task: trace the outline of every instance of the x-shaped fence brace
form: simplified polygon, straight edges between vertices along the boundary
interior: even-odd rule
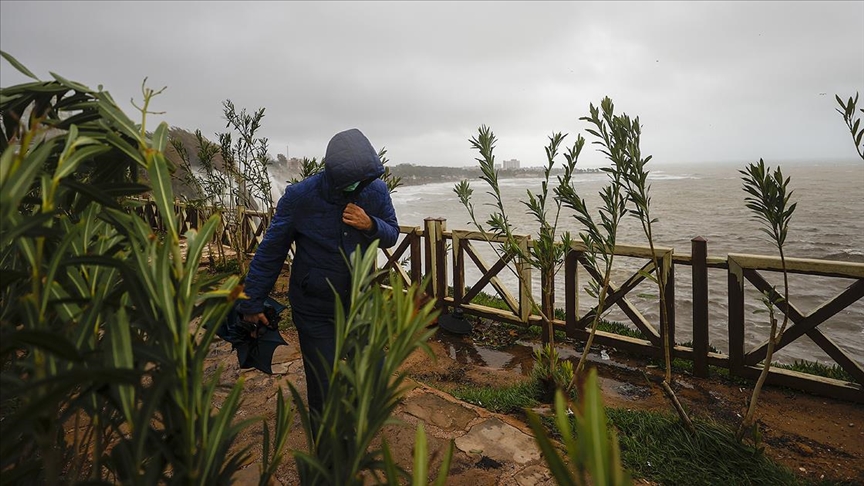
[[[743,269],[743,276],[778,306],[781,312],[788,315],[793,324],[785,330],[774,350],[776,352],[805,334],[809,337],[844,369],[860,383],[864,383],[864,368],[835,344],[832,340],[819,330],[818,326],[864,296],[864,279],[857,280],[844,290],[806,315],[802,314],[791,302],[786,302],[782,295],[772,286],[754,269]],[[753,366],[764,360],[767,354],[768,342],[767,340],[745,354],[744,359],[744,364]]]

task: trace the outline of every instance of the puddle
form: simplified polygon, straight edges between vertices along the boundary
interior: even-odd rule
[[[523,375],[528,375],[533,367],[533,348],[525,343],[517,343],[502,349],[493,349],[476,345],[470,335],[461,336],[439,331],[431,338],[444,345],[449,356],[457,362],[461,364],[507,370],[512,370]]]
[[[604,377],[599,377],[600,383],[603,392],[604,400],[616,399],[622,401],[632,401],[641,400],[649,397],[653,394],[649,387]]]
[[[539,342],[519,340],[514,343],[499,349],[492,348],[476,344],[470,335],[456,335],[439,329],[431,338],[442,344],[451,358],[461,364],[516,371],[522,375],[528,375],[533,367],[533,351],[542,347]],[[589,363],[594,363],[629,371],[636,371],[638,368],[618,359],[615,350],[594,346],[587,359]],[[572,343],[556,343],[556,349],[560,358],[572,362],[575,368],[581,356],[583,343],[578,343],[578,348],[574,347]]]

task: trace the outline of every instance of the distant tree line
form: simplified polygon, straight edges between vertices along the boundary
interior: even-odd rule
[[[476,166],[466,167],[425,166],[407,163],[392,166],[391,171],[393,175],[400,178],[403,185],[415,185],[440,182],[447,182],[476,179],[480,178],[482,174],[480,168]],[[517,169],[499,169],[499,178],[536,178],[544,176],[545,167],[529,167]],[[555,175],[563,173],[563,168],[554,168],[550,174]],[[599,172],[599,169],[579,169],[575,172]]]

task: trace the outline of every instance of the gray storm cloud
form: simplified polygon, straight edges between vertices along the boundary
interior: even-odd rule
[[[377,147],[386,146],[392,164],[471,165],[475,159],[467,141],[481,124],[492,126],[499,138],[498,157],[522,159],[523,166],[541,164],[546,137],[555,130],[574,133],[587,127],[577,119],[587,114],[589,104],[610,95],[619,110],[639,116],[644,126],[643,149],[660,161],[671,162],[851,159],[856,155],[835,106],[834,93],[845,97],[864,90],[864,2],[632,2],[377,2],[5,2],[0,3],[0,46],[44,79],[54,72],[94,87],[101,83],[131,115],[130,98],[140,99],[140,84],[146,76],[151,87],[169,87],[153,104],[168,124],[212,134],[224,130],[220,103],[226,99],[250,110],[266,106],[263,131],[274,154],[290,150],[290,156],[321,156],[331,135],[350,126],[362,129]],[[4,60],[0,74],[3,87],[25,81]],[[586,151],[587,163],[600,163],[601,155]]]

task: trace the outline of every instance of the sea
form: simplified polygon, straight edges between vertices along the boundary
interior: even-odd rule
[[[724,257],[731,253],[779,256],[776,246],[762,230],[762,226],[746,206],[740,171],[745,165],[724,164],[653,165],[648,163],[652,216],[658,220],[654,225],[655,246],[673,248],[675,253],[690,255],[692,238],[702,237],[707,240],[709,257]],[[864,263],[864,161],[824,163],[784,163],[781,167],[792,191],[790,202],[798,203],[791,219],[784,249],[786,257]],[[476,230],[466,209],[459,201],[454,191],[455,182],[399,186],[392,196],[400,225],[423,226],[425,218],[445,218],[447,230]],[[864,363],[864,300],[859,300],[819,326],[820,330],[856,361]],[[852,279],[791,275],[790,280],[790,302],[805,316],[852,284]],[[537,194],[541,189],[542,178],[501,178],[500,185],[506,210],[516,233],[536,235],[539,226],[522,202],[527,200],[527,190]],[[728,353],[726,270],[709,269],[709,341],[719,352]],[[692,338],[692,299],[690,266],[678,265],[676,269],[676,342],[686,342]],[[770,330],[770,321],[760,293],[748,283],[746,296],[745,341],[748,350],[766,340]],[[776,362],[787,363],[802,359],[830,365],[834,361],[805,335],[775,354]],[[600,204],[599,190],[608,183],[608,176],[601,172],[585,172],[574,175],[573,186],[592,208]],[[627,296],[651,323],[658,323],[658,302],[656,285],[646,280]],[[477,220],[484,223],[493,210],[488,186],[478,178],[470,181]],[[648,246],[639,221],[627,216],[619,229],[618,244]],[[644,264],[644,260],[620,257],[615,260],[612,280],[620,285]],[[571,209],[562,208],[558,218],[558,231],[569,231],[575,236],[582,230]],[[503,270],[499,276],[506,287],[516,296],[517,280],[512,271]],[[473,244],[488,262],[495,260],[495,248],[479,240]],[[466,286],[479,279],[481,272],[466,258]],[[584,290],[579,289],[580,315],[596,303]],[[564,307],[563,268],[556,280],[557,307]],[[782,293],[782,273],[762,272],[763,276]],[[611,310],[607,317],[625,323],[630,322],[619,310]],[[539,272],[534,271],[534,292],[539,301]],[[587,282],[587,274],[579,273],[580,284]],[[493,294],[495,289],[489,286],[483,290]]]

